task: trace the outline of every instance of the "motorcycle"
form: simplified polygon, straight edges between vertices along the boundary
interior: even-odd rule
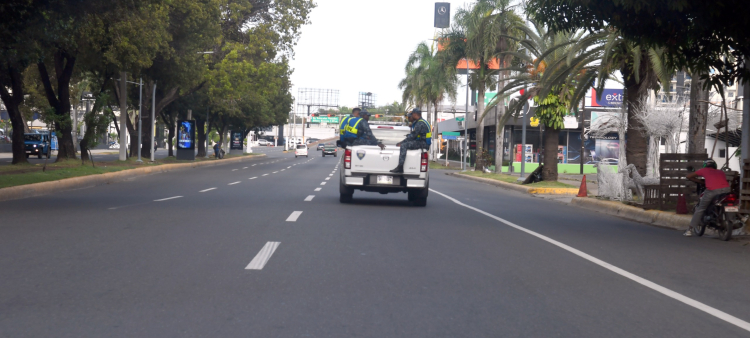
[[[701,224],[698,229],[693,229],[695,236],[701,236],[704,234],[706,227],[716,230],[721,240],[728,241],[731,237],[734,230],[743,227],[743,222],[739,214],[739,199],[736,194],[732,192],[715,196],[704,213]],[[698,183],[698,195],[702,198],[705,192],[705,185]],[[697,203],[693,211],[697,208]]]

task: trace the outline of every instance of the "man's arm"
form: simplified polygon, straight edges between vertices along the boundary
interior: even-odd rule
[[[692,172],[688,174],[687,173],[686,178],[689,180],[698,183],[703,183],[703,181],[697,178],[699,177],[703,177],[696,172]]]

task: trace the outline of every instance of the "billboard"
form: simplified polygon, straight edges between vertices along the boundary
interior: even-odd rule
[[[195,121],[189,120],[183,120],[178,122],[177,135],[177,149],[195,149]]]
[[[450,3],[446,2],[435,2],[434,25],[435,28],[450,28]]]
[[[623,94],[623,89],[604,89],[601,95],[601,99],[597,99],[597,91],[592,88],[591,102],[591,106],[596,107],[617,107],[622,106],[624,97]]]
[[[242,150],[243,148],[243,132],[239,131],[232,131],[231,133],[231,137],[230,150]]]

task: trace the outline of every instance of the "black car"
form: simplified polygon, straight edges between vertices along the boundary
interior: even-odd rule
[[[322,151],[322,156],[324,157],[327,155],[332,155],[335,157],[337,157],[337,146],[334,144],[324,144],[324,147]]]

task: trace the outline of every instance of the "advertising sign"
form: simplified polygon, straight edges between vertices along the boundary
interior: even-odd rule
[[[336,117],[318,116],[320,117],[311,117],[311,122],[314,123],[329,123],[338,124],[340,118]]]
[[[183,120],[184,121],[178,121],[177,136],[177,149],[195,149],[195,122],[191,120],[187,121]]]
[[[592,88],[591,106],[596,107],[615,107],[622,106],[624,97],[623,94],[623,89],[604,89],[601,96],[600,100],[597,99],[597,94],[596,90]]]
[[[243,133],[240,131],[232,131],[231,134],[231,138],[230,149],[233,150],[242,150],[243,148]]]
[[[450,3],[446,2],[435,2],[434,25],[435,28],[450,28]]]

